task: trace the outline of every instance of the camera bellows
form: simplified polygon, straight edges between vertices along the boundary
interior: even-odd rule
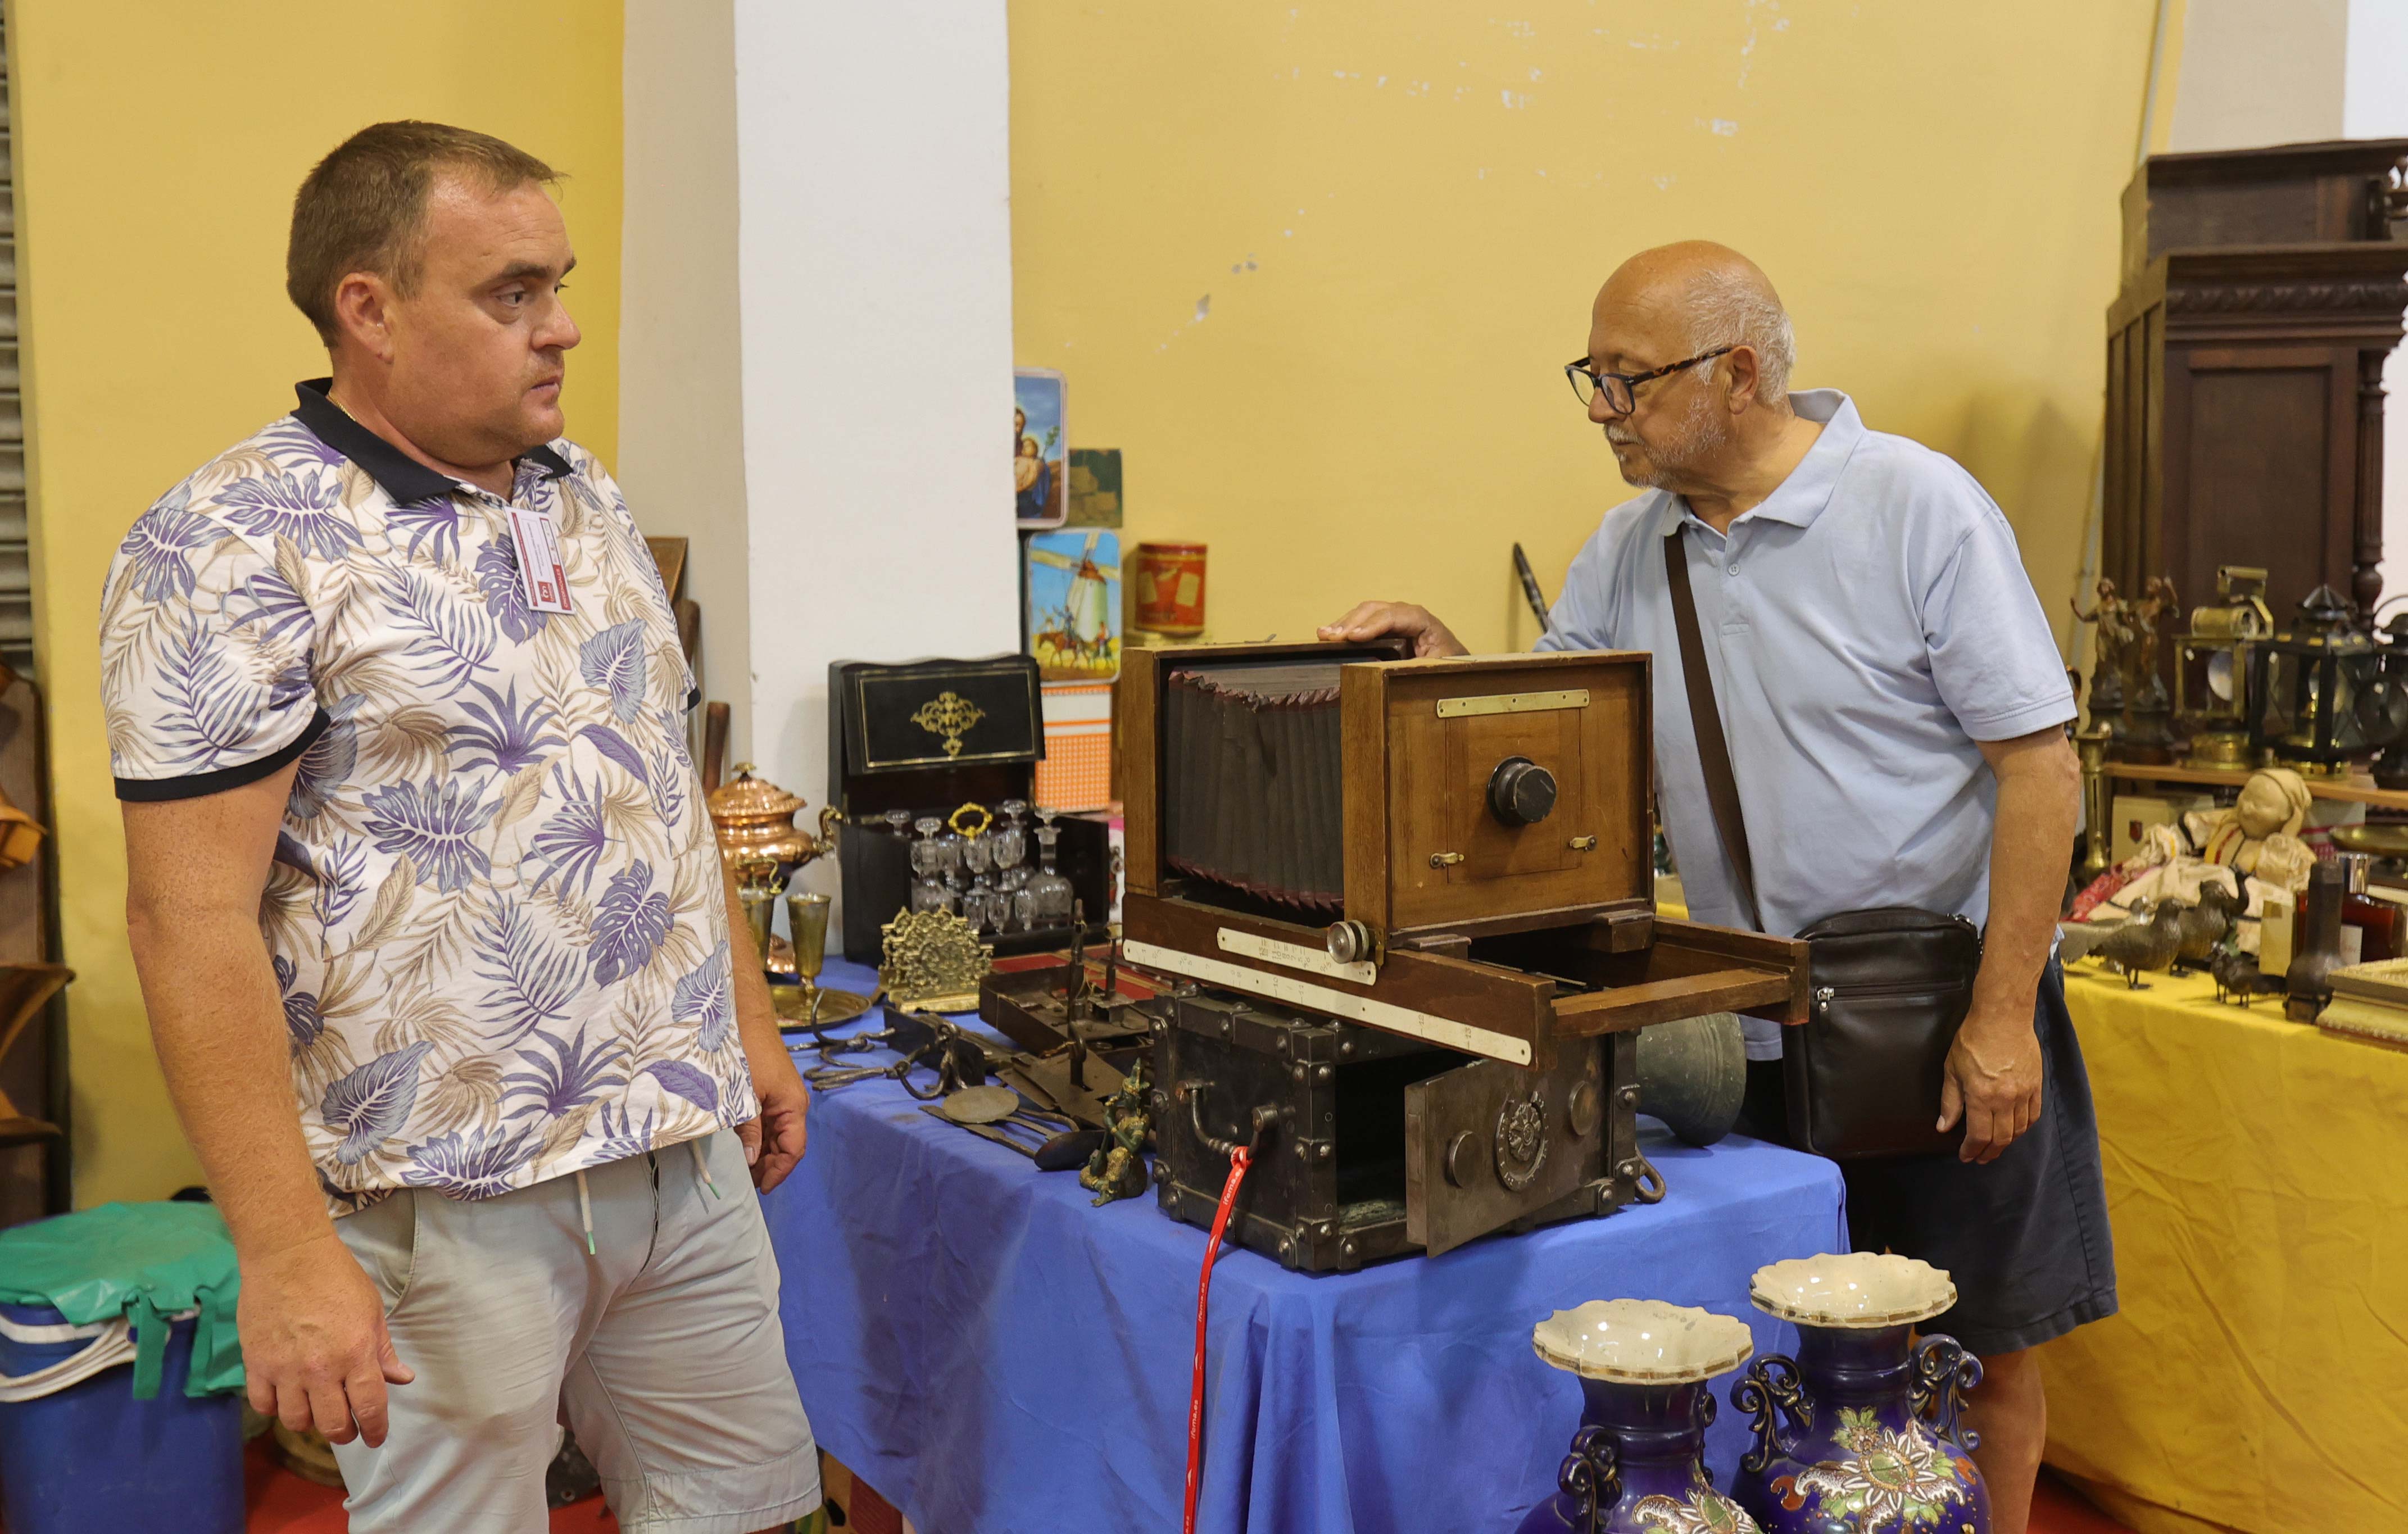
[[[1339,666],[1327,663],[1194,667],[1176,670],[1166,680],[1166,736],[1174,758],[1162,764],[1165,859],[1171,867],[1274,903],[1322,915],[1341,909],[1343,874]]]

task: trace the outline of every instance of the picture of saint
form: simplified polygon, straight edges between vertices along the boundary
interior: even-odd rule
[[[1051,370],[1023,369],[1015,371],[1016,402],[1012,440],[1016,524],[1024,528],[1059,527],[1067,519],[1067,435],[1064,423],[1064,381],[1061,374]]]

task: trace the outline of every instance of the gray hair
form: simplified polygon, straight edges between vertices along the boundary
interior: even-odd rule
[[[1757,397],[1777,409],[1785,405],[1789,376],[1795,361],[1795,339],[1791,322],[1776,294],[1757,277],[1743,270],[1711,266],[1693,277],[1687,292],[1697,350],[1703,351],[1726,345],[1748,347],[1756,354],[1758,372]]]

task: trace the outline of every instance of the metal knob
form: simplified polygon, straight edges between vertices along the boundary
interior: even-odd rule
[[[1477,1147],[1472,1133],[1463,1130],[1452,1138],[1443,1160],[1443,1173],[1449,1183],[1456,1187],[1469,1188],[1477,1170]]]
[[[1326,934],[1326,952],[1331,960],[1341,965],[1372,960],[1375,949],[1374,941],[1368,926],[1359,921],[1344,920],[1330,925]]]
[[[1525,756],[1508,757],[1493,770],[1486,792],[1491,811],[1502,824],[1515,827],[1535,824],[1546,819],[1555,806],[1559,787],[1553,773]]]

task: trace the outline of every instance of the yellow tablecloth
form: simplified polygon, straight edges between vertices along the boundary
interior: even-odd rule
[[[2042,1352],[2050,1406],[2049,1461],[2093,1483],[2114,1512],[2143,1534],[2221,1526],[2260,1534],[2317,1530],[2408,1530],[2408,1053],[2290,1023],[2266,999],[2248,1011],[2216,1004],[2206,979],[2157,977],[2140,993],[2085,963],[2069,971],[2068,994],[2097,1100],[2122,1312],[2048,1345]]]

